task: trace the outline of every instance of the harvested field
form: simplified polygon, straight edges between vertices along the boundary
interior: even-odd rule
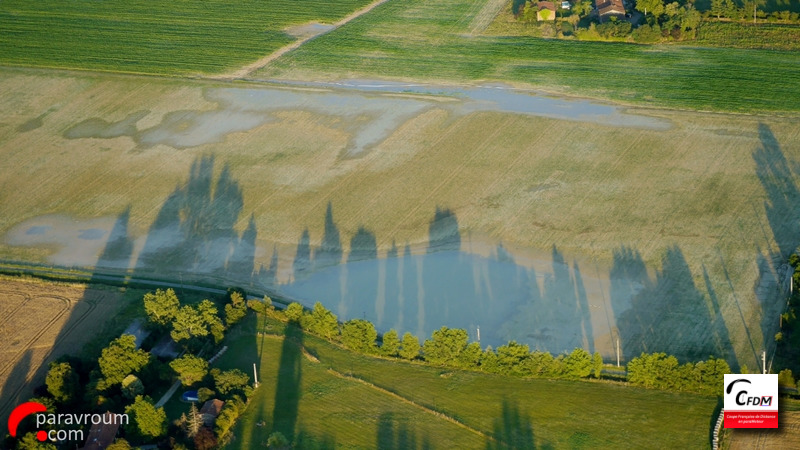
[[[723,446],[728,450],[774,450],[794,448],[800,447],[800,412],[796,411],[781,411],[779,418],[779,429],[734,429],[729,435],[729,443]]]
[[[465,96],[439,96],[434,85],[423,93],[340,90],[322,86],[289,88],[248,85],[6,70],[0,74],[0,88],[7,93],[0,133],[0,258],[128,271],[141,275],[275,289],[311,304],[318,299],[344,319],[367,316],[383,329],[394,326],[423,334],[441,325],[481,328],[484,343],[514,339],[557,353],[577,344],[613,357],[615,340],[621,339],[624,360],[644,351],[667,351],[688,359],[703,359],[712,353],[753,368],[762,346],[771,344],[782,303],[782,262],[799,242],[795,227],[800,223],[800,134],[796,118],[710,114],[604,106],[610,115],[654,121],[664,127],[637,126],[516,109]],[[487,326],[473,318],[491,317]]]
[[[0,277],[0,340],[3,344],[0,354],[0,418],[4,418],[20,402],[29,399],[37,385],[43,384],[49,362],[63,355],[79,355],[84,349],[86,344],[94,339],[101,333],[108,331],[110,324],[116,323],[113,317],[117,315],[129,304],[126,295],[113,288],[88,288],[84,285],[73,285]]]

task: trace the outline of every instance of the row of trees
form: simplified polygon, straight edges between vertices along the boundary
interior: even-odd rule
[[[286,318],[308,331],[330,340],[338,342],[348,348],[361,353],[414,360],[422,360],[434,365],[527,377],[539,377],[573,379],[592,377],[600,378],[604,360],[599,353],[592,354],[581,348],[574,349],[571,353],[554,356],[547,352],[531,351],[528,345],[512,341],[495,349],[490,346],[483,350],[477,342],[470,343],[466,330],[443,327],[433,332],[431,337],[421,345],[417,337],[406,331],[401,340],[394,329],[384,334],[379,344],[378,334],[372,323],[362,319],[349,320],[340,326],[335,315],[318,302],[308,312],[298,303],[291,303],[285,310]],[[652,388],[685,391],[716,395],[722,382],[722,375],[731,372],[728,364],[723,360],[712,357],[705,361],[680,365],[675,357],[660,353],[642,355],[628,362],[628,380],[633,384]]]
[[[723,374],[731,373],[731,369],[725,360],[710,357],[707,361],[702,361],[695,364],[687,363],[680,365],[677,359],[673,356],[662,353],[644,354],[632,359],[627,365],[627,373],[628,381],[633,384],[650,388],[694,392],[711,395],[720,395],[720,388],[723,384]]]

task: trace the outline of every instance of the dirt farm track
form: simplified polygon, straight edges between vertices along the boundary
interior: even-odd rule
[[[33,387],[43,382],[49,362],[65,354],[75,354],[101,330],[105,321],[116,314],[125,303],[123,294],[110,288],[106,290],[78,285],[59,284],[0,278],[0,340],[3,344],[0,353],[0,419],[4,418],[15,405],[31,396]]]

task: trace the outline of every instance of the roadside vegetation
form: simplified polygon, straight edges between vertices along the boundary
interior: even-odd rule
[[[708,446],[708,424],[718,400],[713,396],[645,389],[612,381],[586,382],[508,374],[495,374],[463,369],[464,358],[454,357],[452,366],[439,358],[452,357],[453,342],[460,341],[461,330],[441,329],[421,346],[436,362],[426,361],[421,353],[408,352],[406,358],[387,356],[391,349],[402,353],[407,341],[417,351],[416,338],[395,340],[391,333],[384,334],[382,343],[375,341],[368,322],[358,320],[340,324],[341,336],[331,341],[318,335],[327,329],[314,322],[314,316],[330,324],[332,315],[318,305],[309,312],[292,305],[284,311],[267,308],[247,327],[255,327],[230,341],[231,350],[221,357],[220,366],[240,367],[252,363],[253,355],[259,355],[260,388],[234,429],[228,449],[246,449],[265,445],[275,432],[302,448],[341,446],[397,448],[398,442],[409,443],[402,448],[436,447],[456,448],[499,448],[598,447],[620,445],[622,435],[626,446],[651,447],[653,434],[683,448]],[[592,358],[576,357],[581,351],[555,357],[573,371],[565,378],[577,378],[590,367],[588,378],[594,378]],[[365,352],[349,350],[344,343],[345,328],[353,340],[347,345],[361,348]],[[261,311],[263,306],[250,303]],[[584,364],[567,364],[570,360]]]

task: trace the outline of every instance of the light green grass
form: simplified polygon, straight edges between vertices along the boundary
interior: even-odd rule
[[[394,0],[377,8],[369,14],[307,44],[279,59],[259,73],[263,78],[372,78],[467,81],[507,81],[531,85],[551,90],[657,106],[732,111],[797,111],[800,106],[800,55],[795,52],[764,51],[724,48],[711,49],[669,46],[650,47],[631,44],[546,40],[524,37],[467,36],[469,24],[483,2],[479,0],[448,0],[440,2],[417,0]]]
[[[271,431],[273,411],[283,411],[288,405],[275,404],[280,365],[288,360],[282,352],[291,352],[300,361],[301,371],[296,430],[304,432],[318,443],[332,442],[341,447],[373,448],[387,443],[384,439],[387,418],[396,418],[422,443],[426,436],[433,448],[482,448],[487,444],[486,439],[364,384],[334,376],[327,368],[352,375],[454,419],[487,435],[495,436],[530,429],[537,447],[572,448],[655,448],[666,442],[673,448],[703,448],[708,446],[710,418],[717,403],[715,398],[642,389],[614,383],[529,380],[471,372],[454,371],[398,361],[373,358],[355,354],[308,335],[303,336],[304,346],[321,361],[315,363],[302,356],[296,343],[284,347],[281,337],[259,337],[244,334],[229,344],[231,348],[220,361],[221,366],[247,368],[260,354],[260,389],[234,430],[235,438],[227,448],[252,448],[265,441]],[[271,332],[280,332],[282,326],[270,322]],[[255,426],[263,419],[265,426]]]
[[[208,1],[180,0],[161,2],[138,0],[79,0],[66,2],[53,0],[35,1],[12,0],[0,2],[0,64],[91,69],[147,73],[182,74],[199,72],[212,73],[239,66],[257,59],[292,41],[282,30],[289,25],[316,21],[332,23],[365,4],[369,0],[303,1],[276,0]]]

